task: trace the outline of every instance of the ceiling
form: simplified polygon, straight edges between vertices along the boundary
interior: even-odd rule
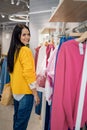
[[[31,44],[32,42],[31,47],[33,51],[36,46],[37,46],[38,42],[38,30],[42,29],[47,22],[48,22],[50,17],[51,17],[53,9],[52,11],[52,9],[57,7],[57,6],[59,2],[59,0],[19,0],[20,2],[20,4],[18,6],[16,5],[18,0],[13,0],[15,4],[11,4],[11,2],[12,0],[4,0],[0,0],[0,36],[2,40],[2,32],[5,32],[5,34],[9,34],[11,33],[13,29],[15,24],[14,22],[9,20],[9,15],[12,16],[10,15],[17,14],[24,14],[25,12],[29,13],[29,25],[31,32],[32,35],[31,40]],[[27,7],[25,3],[27,2],[30,8]],[[5,18],[2,18],[2,14],[6,15],[5,16]],[[4,43],[6,42],[3,42],[3,46],[7,46]],[[5,40],[5,37],[4,38]]]
[[[9,20],[9,16],[11,16],[15,14],[16,14],[15,18],[18,18],[19,16],[16,15],[21,14],[28,14],[30,10],[30,13],[32,14],[29,15],[30,21],[31,22],[33,23],[34,21],[34,26],[35,24],[38,28],[38,25],[40,29],[41,26],[39,25],[43,25],[42,26],[47,22],[48,22],[49,19],[52,13],[52,9],[57,7],[57,6],[59,2],[59,0],[8,0],[4,0],[2,1],[0,0],[1,2],[0,3],[0,25],[1,25],[0,27],[2,27],[3,24],[14,23],[13,21]],[[24,16],[20,16],[20,20],[21,19],[25,19],[25,17]],[[11,1],[14,1],[14,4],[11,4]],[[2,19],[2,15],[5,15],[4,19],[3,17]],[[18,6],[17,3],[19,1],[20,3]],[[37,13],[40,11],[42,11],[41,13]],[[47,11],[49,12],[44,12]],[[29,5],[29,9],[28,7]]]
[[[51,18],[52,12],[57,6],[59,2],[59,0],[30,0],[30,22],[36,26],[34,27],[40,28],[44,27],[45,24],[48,23],[50,16]]]
[[[0,4],[0,24],[7,22],[11,22],[9,19],[9,15],[17,14],[18,13],[22,13],[22,14],[27,11],[28,13],[29,9],[28,7],[29,5],[29,0],[0,0],[1,1]],[[11,1],[15,2],[13,3],[15,4],[11,4]],[[3,19],[3,14],[5,16]]]

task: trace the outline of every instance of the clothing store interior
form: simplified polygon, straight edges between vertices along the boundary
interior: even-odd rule
[[[8,104],[4,104],[1,102],[3,97],[6,84],[10,84],[10,75],[8,71],[7,64],[7,56],[11,38],[12,32],[16,24],[21,23],[25,24],[29,27],[31,36],[30,35],[30,40],[28,46],[31,50],[34,58],[35,63],[36,81],[36,87],[40,100],[40,104],[36,106],[33,103],[33,107],[30,119],[28,123],[27,130],[87,130],[87,87],[87,44],[87,0],[4,0],[0,2],[0,130],[13,130],[13,119],[14,109],[13,111],[14,103],[12,99]],[[8,92],[4,94],[8,96]]]

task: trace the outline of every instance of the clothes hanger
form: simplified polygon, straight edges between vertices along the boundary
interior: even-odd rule
[[[74,37],[78,37],[76,38],[82,37],[80,36],[84,33],[75,32],[71,32],[70,34],[69,32],[69,36]]]
[[[87,31],[83,32],[85,33],[81,33],[83,34],[78,38],[75,40],[82,43],[87,40]]]

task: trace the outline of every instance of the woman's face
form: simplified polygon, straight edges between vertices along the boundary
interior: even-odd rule
[[[29,44],[30,38],[30,33],[27,28],[23,28],[22,31],[20,38],[20,41],[25,45]]]

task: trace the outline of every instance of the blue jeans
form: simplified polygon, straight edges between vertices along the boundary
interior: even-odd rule
[[[30,118],[31,113],[33,105],[33,100],[34,98],[32,94],[27,94],[19,101],[18,101],[14,99],[14,113],[13,126],[13,130],[26,130],[27,128],[28,122]]]

